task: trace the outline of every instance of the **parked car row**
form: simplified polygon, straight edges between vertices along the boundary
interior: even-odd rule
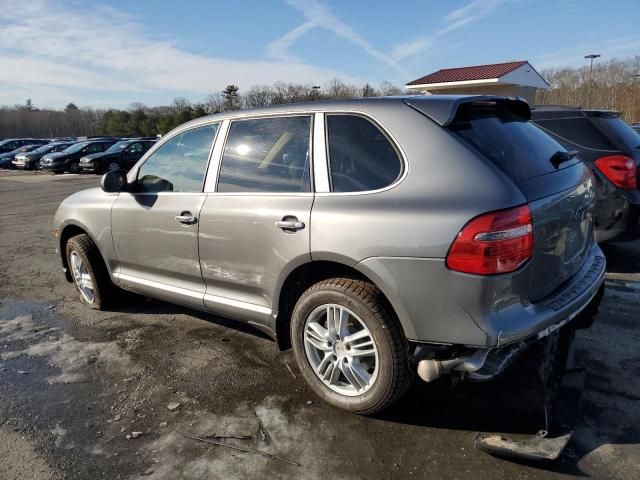
[[[110,170],[129,170],[155,142],[156,138],[143,138],[125,139],[110,137],[97,137],[95,138],[73,139],[66,138],[56,139],[38,139],[32,138],[10,139],[0,141],[0,168],[15,168],[27,170],[39,169],[59,173],[67,172],[76,173],[86,172],[95,173],[104,173]]]

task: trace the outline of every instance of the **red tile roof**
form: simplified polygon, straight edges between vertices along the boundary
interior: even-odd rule
[[[436,83],[440,83],[499,78],[523,65],[527,64],[527,61],[513,61],[511,62],[465,67],[442,69],[407,83],[407,85],[418,85]]]

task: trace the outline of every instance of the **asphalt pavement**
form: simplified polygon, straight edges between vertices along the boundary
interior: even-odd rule
[[[340,411],[320,401],[304,384],[290,352],[279,352],[274,342],[250,327],[225,319],[123,292],[114,310],[100,313],[82,306],[72,285],[65,281],[54,249],[51,221],[59,202],[73,192],[98,185],[98,176],[47,174],[9,171],[0,174],[0,479],[116,479],[143,478],[166,479],[362,478],[499,479],[588,477],[637,480],[640,474],[640,241],[606,247],[610,274],[604,301],[593,327],[578,334],[577,358],[588,370],[578,430],[561,459],[554,463],[520,463],[494,458],[473,448],[475,434],[497,432],[518,437],[533,434],[545,424],[540,384],[518,365],[498,380],[483,384],[464,384],[452,389],[417,383],[397,405],[376,417],[363,417]]]

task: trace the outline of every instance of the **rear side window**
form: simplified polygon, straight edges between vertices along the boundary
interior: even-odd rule
[[[479,151],[515,182],[553,172],[555,168],[549,159],[558,151],[565,152],[565,148],[547,134],[528,121],[506,110],[493,108],[477,108],[461,108],[455,120],[449,128]],[[576,159],[562,163],[562,169],[572,165],[580,161]]]
[[[296,116],[294,117],[280,117],[235,121],[231,123],[222,159],[217,191],[222,192],[268,192],[272,193],[289,192],[311,192],[310,173],[310,152],[311,116]]]
[[[592,122],[591,119],[584,117],[574,117],[570,118],[566,118],[535,120],[535,123],[550,133],[556,135],[559,140],[566,142],[574,146],[588,149],[603,150],[610,150],[614,148],[610,141],[606,137]]]
[[[380,129],[371,122],[361,116],[330,114],[327,118],[327,134],[331,184],[333,192],[355,192],[376,190],[388,186],[398,179],[402,171],[402,164],[397,151]]]
[[[188,130],[175,136],[167,141],[149,156],[141,166],[138,173],[138,180],[139,190],[145,192],[201,192],[206,171],[210,150],[218,125],[212,124]]]

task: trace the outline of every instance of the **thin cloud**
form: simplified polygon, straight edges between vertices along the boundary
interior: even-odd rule
[[[423,35],[397,45],[392,51],[390,57],[397,62],[422,52],[434,46],[437,39],[454,31],[460,29],[486,17],[503,4],[506,0],[474,0],[464,6],[452,11],[443,17],[444,25],[434,33],[430,35]]]
[[[640,35],[629,35],[601,41],[597,43],[589,43],[555,52],[534,57],[532,61],[538,70],[559,67],[578,67],[587,65],[584,55],[591,53],[600,53],[605,55],[597,60],[602,61],[612,60],[616,55],[627,57],[636,54],[640,49]]]
[[[289,51],[290,47],[294,45],[299,38],[309,31],[319,26],[313,21],[307,21],[287,33],[283,36],[271,42],[267,47],[268,52],[271,57],[283,61],[299,61],[299,59]]]
[[[78,8],[50,0],[18,1],[2,1],[0,21],[3,27],[0,45],[0,103],[14,103],[23,99],[10,98],[9,92],[21,91],[30,96],[41,105],[52,100],[39,95],[49,89],[66,90],[67,97],[83,103],[96,103],[108,96],[122,98],[121,106],[146,95],[166,94],[168,102],[175,95],[196,95],[200,98],[233,82],[243,89],[257,83],[271,83],[284,79],[294,82],[323,82],[338,77],[353,81],[341,71],[309,65],[295,59],[238,61],[231,59],[194,54],[178,47],[172,41],[155,39],[145,28],[126,13],[109,7]]]
[[[283,36],[275,40],[268,45],[268,51],[272,57],[281,60],[288,60],[296,58],[289,50],[302,35],[315,28],[319,28],[327,30],[350,43],[359,47],[369,55],[379,61],[399,72],[404,73],[397,61],[387,54],[377,49],[373,45],[354,30],[351,26],[335,16],[327,6],[316,0],[286,0],[288,4],[302,13],[305,18],[306,22],[290,31]]]

